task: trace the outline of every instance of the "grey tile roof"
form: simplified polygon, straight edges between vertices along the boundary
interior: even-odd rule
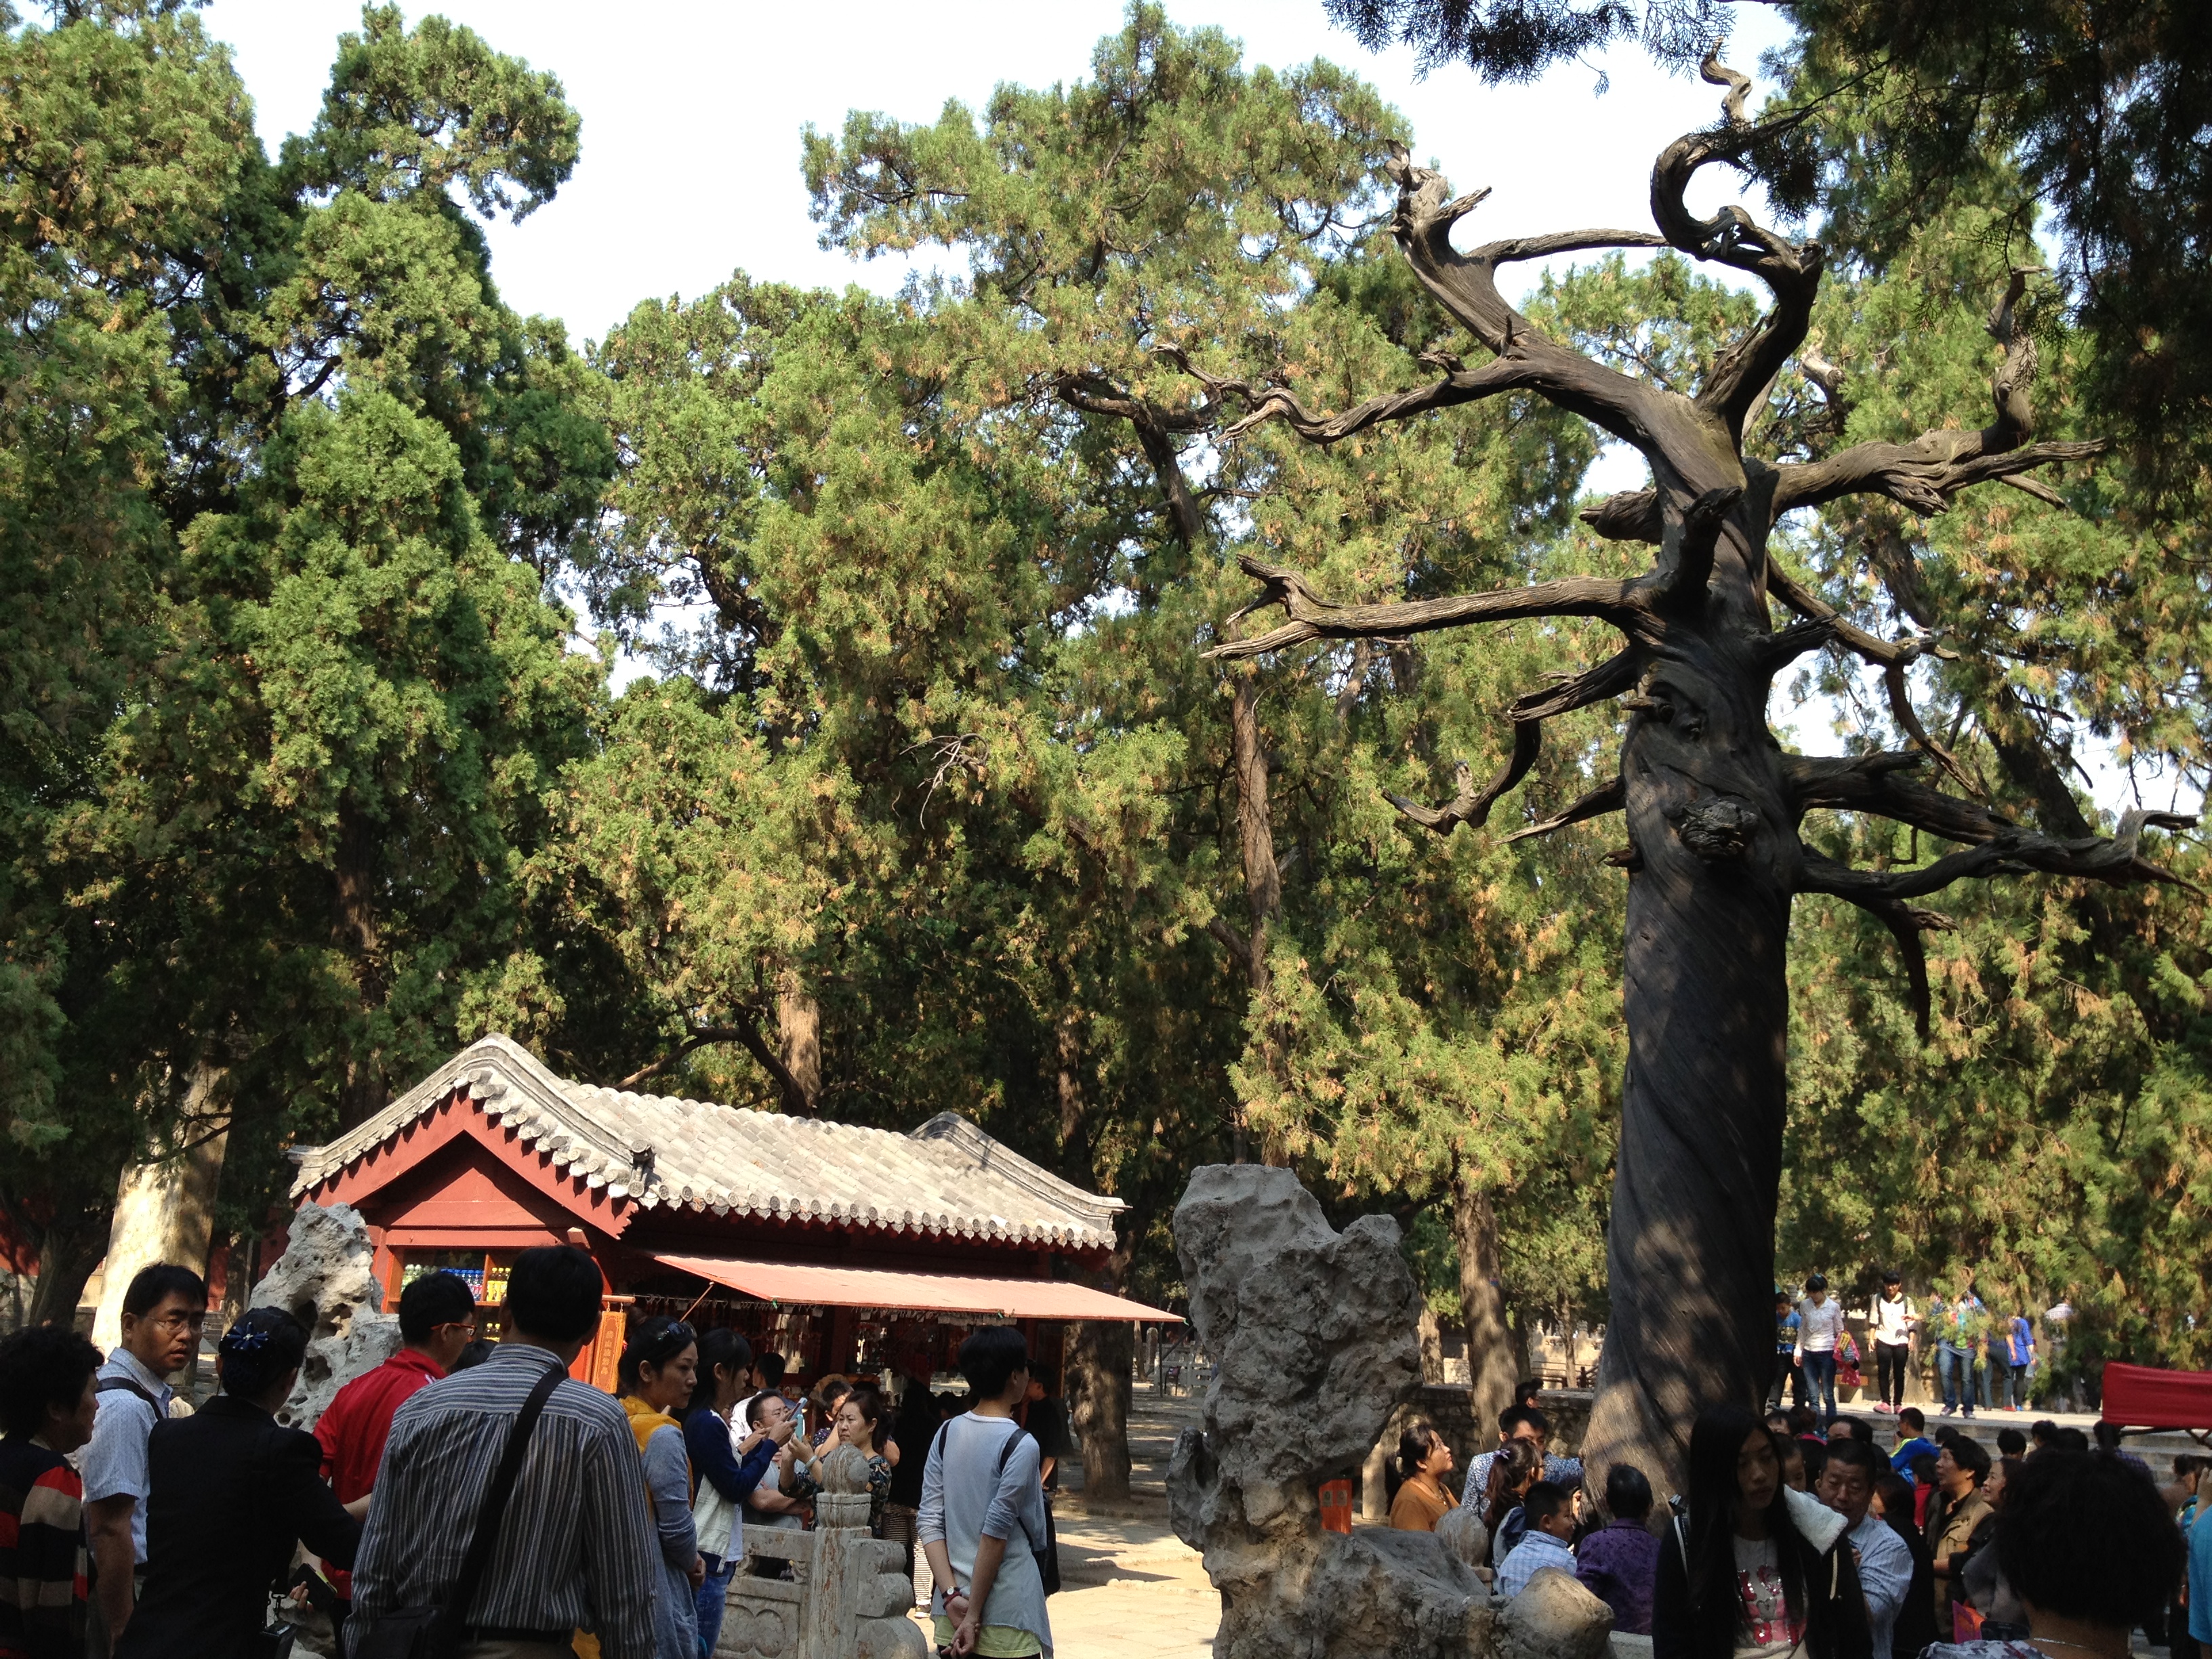
[[[715,1214],[811,1220],[861,1230],[885,1230],[1052,1245],[1077,1249],[1111,1248],[1121,1200],[1085,1192],[1022,1158],[957,1115],[946,1111],[908,1134],[582,1084],[557,1077],[524,1047],[501,1036],[478,1040],[355,1130],[321,1147],[295,1149],[301,1166],[290,1190],[296,1201],[459,1092],[494,1125],[514,1127],[522,1143],[550,1156],[553,1167],[645,1211],[664,1206]]]

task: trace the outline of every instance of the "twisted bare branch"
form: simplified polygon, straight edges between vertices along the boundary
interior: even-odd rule
[[[1661,153],[1653,167],[1650,196],[1654,219],[1668,244],[1701,260],[1719,262],[1758,276],[1773,295],[1773,308],[1753,331],[1723,352],[1696,397],[1697,406],[1717,414],[1740,444],[1749,414],[1805,336],[1825,260],[1818,242],[1792,245],[1731,204],[1709,219],[1698,219],[1686,206],[1686,190],[1697,170],[1715,161],[1737,161],[1761,140],[1803,121],[1807,113],[1796,111],[1769,122],[1753,125],[1741,112],[1751,86],[1747,77],[1720,63],[1715,51],[1699,66],[1704,80],[1729,88],[1720,127],[1681,137]]]
[[[1808,865],[1798,890],[1828,893],[1851,899],[1902,900],[1930,895],[1960,879],[1993,874],[2031,872],[2089,878],[2122,886],[2146,883],[2178,885],[2203,896],[2196,884],[2143,858],[2138,850],[2142,834],[2147,828],[2185,829],[2197,823],[2196,817],[2133,808],[2124,814],[2113,837],[2053,838],[2013,826],[1915,870],[1880,872],[1855,870],[1823,860]]]
[[[1624,693],[1634,686],[1639,669],[1637,653],[1625,650],[1596,667],[1568,678],[1550,691],[1525,694],[1508,711],[1513,727],[1513,745],[1506,760],[1480,790],[1474,788],[1472,770],[1465,761],[1457,763],[1455,795],[1442,807],[1431,808],[1388,791],[1384,796],[1405,817],[1445,836],[1462,823],[1481,828],[1495,802],[1524,777],[1540,754],[1541,725],[1545,720]]]
[[[1204,653],[1210,659],[1245,659],[1315,640],[1403,635],[1477,623],[1540,617],[1581,616],[1602,619],[1633,635],[1649,632],[1653,618],[1635,603],[1632,582],[1593,578],[1570,578],[1509,589],[1423,601],[1340,605],[1316,595],[1303,573],[1263,562],[1246,553],[1239,557],[1240,567],[1264,586],[1261,595],[1233,615],[1230,622],[1279,603],[1291,621],[1262,635],[1224,641]]]
[[[1626,809],[1626,784],[1618,773],[1607,781],[1584,793],[1553,817],[1511,833],[1503,838],[1509,842],[1550,834],[1574,823]]]
[[[1923,931],[1955,931],[1956,922],[1942,912],[1909,904],[1899,899],[1854,892],[1834,893],[1875,916],[1887,927],[1898,944],[1908,980],[1908,1000],[1914,1012],[1917,1034],[1923,1042],[1929,1037],[1931,1000]],[[1850,876],[1849,869],[1807,848],[1803,851],[1808,879],[1802,891],[1827,892],[1834,890],[1818,884],[1838,872]]]
[[[1808,619],[1830,627],[1836,641],[1868,662],[1881,667],[1893,717],[1912,740],[1962,787],[1977,794],[1983,793],[1954,755],[1929,732],[1911,702],[1905,672],[1910,665],[1933,649],[1932,642],[1915,639],[1887,642],[1855,625],[1801,584],[1778,562],[1769,558],[1766,573],[1770,593],[1788,607]]]
[[[1926,432],[1909,444],[1873,443],[1857,445],[1820,460],[1779,466],[1774,502],[1775,514],[1858,493],[1878,493],[1914,511],[1930,515],[1942,514],[1960,490],[1984,482],[2002,482],[2051,505],[2063,505],[2063,496],[2045,483],[2021,476],[2039,466],[2092,458],[2109,447],[2105,440],[2032,443],[2035,421],[2028,392],[2039,365],[2033,337],[2020,325],[2016,309],[2026,293],[2027,278],[2043,267],[2027,264],[2014,268],[1985,325],[2003,354],[1991,380],[1992,419],[1978,432],[1951,429]]]
[[[1534,385],[1533,370],[1526,362],[1502,357],[1474,371],[1458,368],[1432,385],[1372,398],[1335,416],[1313,414],[1285,386],[1203,376],[1209,388],[1244,399],[1251,411],[1222,431],[1223,439],[1229,441],[1271,420],[1280,420],[1306,440],[1327,446],[1376,424],[1468,403],[1504,392],[1525,388]]]

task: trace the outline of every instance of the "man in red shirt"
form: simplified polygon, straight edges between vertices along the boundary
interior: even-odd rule
[[[350,1504],[371,1493],[396,1412],[405,1401],[449,1370],[476,1333],[476,1304],[467,1283],[454,1273],[439,1271],[416,1279],[404,1289],[398,1309],[403,1346],[388,1361],[344,1385],[319,1419],[314,1433],[323,1449],[322,1470],[341,1503]],[[350,1601],[350,1575],[336,1567],[324,1569],[342,1602]]]

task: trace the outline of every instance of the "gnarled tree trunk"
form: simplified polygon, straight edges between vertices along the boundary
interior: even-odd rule
[[[1604,230],[1509,239],[1461,253],[1449,232],[1487,192],[1451,198],[1443,178],[1398,155],[1396,239],[1429,294],[1494,357],[1474,369],[1438,351],[1443,378],[1322,417],[1304,409],[1285,375],[1247,381],[1213,377],[1173,352],[1214,404],[1237,398],[1251,410],[1223,435],[1277,419],[1313,442],[1331,443],[1376,424],[1503,393],[1534,393],[1635,445],[1651,464],[1653,489],[1616,496],[1583,514],[1601,535],[1656,544],[1653,567],[1631,581],[1571,577],[1499,592],[1410,602],[1336,605],[1321,599],[1296,571],[1242,560],[1288,620],[1264,635],[1224,640],[1209,655],[1243,659],[1320,640],[1382,640],[1486,621],[1576,617],[1604,620],[1623,636],[1618,655],[1512,704],[1510,757],[1480,789],[1463,767],[1456,795],[1440,808],[1391,798],[1407,819],[1442,833],[1476,826],[1535,763],[1545,719],[1613,698],[1630,714],[1619,775],[1521,836],[1625,811],[1630,843],[1613,858],[1629,871],[1625,1004],[1631,1048],[1608,1249],[1612,1311],[1584,1462],[1599,1486],[1611,1461],[1636,1461],[1662,1490],[1680,1483],[1692,1419],[1703,1406],[1756,1401],[1767,1378],[1772,1244],[1785,1095],[1786,937],[1793,895],[1817,891],[1846,898],[1881,919],[1898,939],[1924,1030],[1928,995],[1920,930],[1950,924],[1911,902],[1965,877],[2027,868],[2124,883],[2175,879],[2137,851],[2142,830],[2194,821],[2130,811],[2112,839],[2040,835],[1902,775],[1925,757],[1960,775],[1912,710],[1905,673],[1925,641],[1879,640],[1838,617],[1767,556],[1768,536],[1782,514],[1858,493],[1880,494],[1917,513],[1939,512],[1960,489],[2002,478],[2053,502],[2056,492],[2021,476],[2044,464],[2094,456],[2101,444],[2030,442],[2033,343],[2014,324],[2027,273],[2016,272],[1989,326],[2004,356],[1992,383],[1995,418],[1982,429],[1938,428],[1907,444],[1868,443],[1780,466],[1743,456],[1744,434],[1805,336],[1823,264],[1818,244],[1790,245],[1734,207],[1699,221],[1683,204],[1689,178],[1709,161],[1738,159],[1768,132],[1741,117],[1748,81],[1708,58],[1705,78],[1729,88],[1722,125],[1671,144],[1653,167],[1651,201],[1659,234]],[[1662,245],[1758,276],[1773,295],[1772,310],[1718,357],[1694,398],[1636,380],[1559,345],[1500,297],[1499,265],[1585,249]],[[1823,758],[1784,755],[1765,723],[1771,677],[1797,654],[1832,642],[1881,669],[1908,752]],[[1860,871],[1830,863],[1798,839],[1804,813],[1820,807],[1878,813],[1958,842],[1960,848],[1918,870]],[[1802,372],[1832,398],[1839,376],[1807,353]],[[1770,598],[1804,620],[1776,629]]]

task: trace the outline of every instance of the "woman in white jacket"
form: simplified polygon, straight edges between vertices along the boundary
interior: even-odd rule
[[[1835,1388],[1836,1353],[1844,1328],[1842,1306],[1828,1296],[1826,1277],[1814,1273],[1806,1280],[1807,1296],[1799,1306],[1800,1323],[1797,1352],[1808,1391],[1823,1426],[1836,1416]]]

